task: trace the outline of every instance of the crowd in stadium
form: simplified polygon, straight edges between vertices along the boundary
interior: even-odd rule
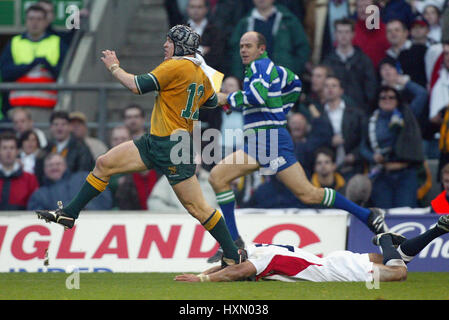
[[[229,93],[241,88],[244,73],[239,53],[239,40],[245,31],[254,30],[266,36],[268,56],[278,65],[288,67],[299,76],[303,84],[302,95],[289,114],[288,127],[295,145],[295,153],[311,181],[316,186],[333,188],[360,204],[383,208],[428,206],[424,199],[433,184],[441,184],[440,179],[432,182],[428,159],[438,159],[438,172],[449,172],[449,68],[449,9],[447,0],[384,0],[296,0],[179,0],[165,2],[169,26],[187,22],[201,37],[201,51],[208,65],[225,73],[222,92]],[[110,141],[102,141],[89,135],[86,116],[79,112],[54,111],[58,96],[53,91],[33,92],[12,91],[2,97],[2,111],[5,121],[13,122],[13,131],[2,132],[0,138],[0,210],[53,209],[58,200],[70,202],[94,166],[97,157],[118,144],[143,136],[149,116],[140,105],[123,106],[122,124],[111,131]],[[0,74],[3,82],[55,82],[73,33],[56,32],[51,28],[52,10],[47,1],[41,1],[27,10],[26,33],[13,37],[0,55]],[[166,179],[152,169],[146,172],[114,176],[106,191],[88,205],[87,210],[148,210],[156,212],[175,212],[183,209]],[[306,208],[293,194],[273,176],[263,176],[256,173],[237,180],[234,184],[237,206],[256,208]],[[241,129],[243,125],[242,113],[236,112],[229,114],[217,109],[200,111],[201,129]],[[217,206],[215,195],[208,181],[209,166],[198,166],[198,177],[208,203]],[[34,126],[34,122],[50,122],[48,135]],[[223,150],[239,147],[242,141],[229,142],[223,139]],[[374,4],[380,11],[380,17],[372,16],[367,8]],[[32,56],[36,50],[42,50],[39,59]]]

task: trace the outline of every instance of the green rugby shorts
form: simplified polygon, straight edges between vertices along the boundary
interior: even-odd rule
[[[171,136],[165,137],[160,137],[148,134],[146,134],[134,142],[139,151],[142,160],[148,169],[154,169],[165,175],[172,186],[185,180],[193,176],[196,171],[196,164],[194,163],[193,140],[191,135],[187,132],[177,135],[178,140],[172,141]]]

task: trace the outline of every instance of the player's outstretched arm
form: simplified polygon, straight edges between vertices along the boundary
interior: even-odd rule
[[[174,280],[178,281],[189,282],[225,282],[242,280],[255,275],[257,271],[253,264],[248,261],[241,263],[241,264],[230,266],[212,273],[207,274],[203,273],[199,275],[189,274],[185,274],[176,276]]]
[[[103,56],[101,59],[105,65],[105,66],[111,73],[120,83],[131,91],[136,94],[140,94],[136,85],[135,80],[135,75],[128,73],[120,67],[120,63],[116,55],[115,51],[106,50],[102,52]]]

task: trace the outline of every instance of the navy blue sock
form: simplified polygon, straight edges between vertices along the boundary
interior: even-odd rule
[[[432,241],[436,238],[446,233],[445,231],[437,227],[428,230],[416,237],[409,239],[405,240],[400,246],[400,250],[406,255],[412,257],[416,256],[421,251]]]
[[[361,207],[346,198],[339,193],[332,189],[328,188],[324,188],[325,192],[324,198],[322,202],[324,206],[340,209],[347,211],[355,216],[359,219],[366,224],[368,220],[370,214],[370,210],[366,208]]]
[[[383,259],[383,265],[387,265],[388,261],[393,260],[402,260],[401,256],[398,251],[397,251],[393,245],[392,239],[391,235],[387,234],[385,234],[379,239],[379,243],[382,249]]]

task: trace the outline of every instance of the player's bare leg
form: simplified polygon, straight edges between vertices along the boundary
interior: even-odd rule
[[[225,258],[234,260],[234,262],[239,262],[240,257],[238,248],[235,246],[225,222],[220,212],[209,205],[204,198],[201,188],[196,176],[195,175],[177,184],[172,187],[178,198],[188,212],[200,222],[204,227],[217,241],[221,246],[223,250]],[[225,262],[229,264],[229,259]]]
[[[231,190],[231,182],[237,178],[244,176],[251,173],[255,171],[260,167],[254,158],[251,157],[242,150],[239,150],[229,155],[222,160],[212,169],[209,177],[209,181],[215,192],[217,194],[225,192]]]
[[[238,178],[251,173],[259,168],[256,160],[250,157],[242,150],[238,150],[221,160],[211,171],[209,181],[217,196],[217,201],[224,215],[227,226],[232,238],[240,249],[244,247],[244,241],[240,236],[236,224],[234,212],[235,204],[235,196],[231,186],[231,182]],[[208,259],[209,264],[220,260],[222,255],[221,248]]]
[[[375,274],[379,275],[378,281],[384,282],[399,281],[405,281],[407,278],[407,268],[404,266],[386,266],[382,264],[376,264],[376,262],[373,266],[373,274]]]
[[[54,211],[44,210],[36,211],[38,217],[44,219],[48,222],[55,222],[60,224],[67,228],[72,228],[74,224],[75,219],[77,219],[81,210],[86,206],[88,202],[105,190],[112,175],[119,173],[125,173],[141,171],[148,169],[142,161],[138,150],[133,141],[128,141],[117,146],[98,158],[94,170],[88,176],[82,188],[68,206],[63,208],[62,203],[58,202],[58,209]]]
[[[302,202],[308,205],[320,204],[325,206],[344,210],[349,212],[354,215],[363,222],[376,234],[387,232],[388,228],[385,223],[384,218],[384,212],[376,208],[368,209],[361,207],[349,200],[331,188],[319,188],[312,185],[308,179],[301,165],[297,161],[296,163],[278,173],[277,174],[278,179]]]
[[[206,201],[204,197],[199,183],[195,175],[188,179],[181,182],[177,184],[172,187],[178,198],[187,211],[202,224],[206,221],[215,210],[215,208],[211,207]]]
[[[323,201],[325,193],[324,188],[318,188],[312,185],[309,181],[302,167],[299,163],[295,163],[295,164],[285,169],[277,174],[277,178],[302,202],[309,205],[319,204]]]
[[[113,174],[123,173],[139,172],[142,171],[147,170],[147,168],[141,159],[138,149],[133,141],[127,141],[111,149],[105,154],[98,157],[93,173],[97,177],[102,180],[108,182]]]

